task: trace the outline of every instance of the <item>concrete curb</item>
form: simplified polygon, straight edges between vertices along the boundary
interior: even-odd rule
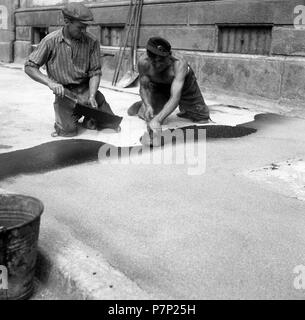
[[[286,99],[278,100],[273,100],[257,96],[252,96],[242,93],[233,92],[230,94],[224,90],[216,89],[212,91],[209,89],[201,88],[204,97],[208,105],[213,104],[219,104],[232,105],[248,109],[262,112],[275,113],[291,117],[305,118],[304,111],[304,103],[297,103],[297,101],[290,101]],[[111,85],[111,81],[101,79],[100,88],[108,89],[113,91],[131,94],[139,96],[139,86],[128,88],[120,88]],[[0,62],[0,67],[18,70],[23,70],[23,64],[13,63],[6,63]]]
[[[65,299],[98,300],[140,300],[157,299],[157,297],[151,295],[139,287],[136,283],[129,279],[122,273],[114,268],[105,260],[100,252],[97,252],[76,239],[71,233],[70,229],[52,218],[52,222],[48,221],[47,226],[41,228],[39,244],[39,257],[37,263],[37,269],[36,276],[43,286],[47,286],[51,290],[58,293]]]
[[[110,81],[107,81],[102,79],[100,83],[100,87],[103,88],[111,90],[118,92],[128,93],[131,94],[139,96],[139,86],[132,87],[128,88],[122,88],[114,86],[112,86]]]
[[[76,239],[71,232],[70,228],[53,218],[48,217],[44,223],[45,213],[42,217],[39,239],[38,254],[36,268],[36,292],[31,300],[55,299],[64,300],[145,300],[168,299],[168,297],[157,297],[146,292],[121,272],[115,269],[103,258],[102,253],[98,252]],[[5,194],[9,194],[14,192],[0,188],[0,193]],[[46,292],[48,297],[43,297]]]

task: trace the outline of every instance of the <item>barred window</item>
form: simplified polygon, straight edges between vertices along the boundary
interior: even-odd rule
[[[106,46],[113,46],[117,47],[120,46],[122,34],[123,34],[124,26],[125,25],[113,25],[111,26],[101,26],[101,45]]]
[[[218,26],[218,52],[225,53],[253,54],[260,55],[269,55],[270,53],[271,44],[272,26],[268,25],[240,25],[236,26],[228,25],[224,25],[222,26]]]

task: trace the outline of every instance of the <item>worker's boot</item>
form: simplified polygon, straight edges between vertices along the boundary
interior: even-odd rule
[[[97,123],[95,119],[89,118],[90,119],[86,118],[83,121],[82,126],[87,129],[92,130],[97,130]]]

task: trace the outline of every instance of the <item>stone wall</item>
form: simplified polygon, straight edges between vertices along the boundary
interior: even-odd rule
[[[13,46],[15,38],[15,34],[14,11],[18,5],[18,0],[0,0],[0,61],[9,62],[13,62]]]
[[[174,49],[185,54],[196,71],[202,88],[218,89],[234,93],[244,93],[277,100],[283,98],[305,100],[305,74],[303,70],[305,66],[305,30],[298,30],[293,27],[293,22],[295,17],[294,8],[298,5],[305,5],[305,0],[226,0],[204,1],[170,0],[145,0],[143,10],[139,42],[140,47],[144,48],[148,38],[153,35],[159,35],[169,39]],[[15,61],[22,61],[32,49],[33,35],[33,27],[47,27],[50,32],[64,24],[60,11],[61,6],[67,0],[20,0],[20,7],[16,12],[16,24]],[[230,25],[259,26],[268,26],[272,29],[269,55],[263,56],[244,54],[219,53],[219,26],[232,26]],[[129,1],[120,0],[80,1],[86,3],[92,10],[96,21],[89,27],[89,31],[101,39],[101,25],[108,26],[123,24],[126,20]],[[118,48],[110,47],[103,47],[103,53],[111,54],[103,58],[105,75],[109,78],[113,72]]]

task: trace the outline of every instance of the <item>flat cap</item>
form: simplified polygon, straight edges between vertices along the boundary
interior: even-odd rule
[[[70,2],[72,3],[67,4],[62,10],[63,15],[69,18],[80,21],[83,23],[88,23],[91,21],[93,21],[93,15],[90,9],[88,8],[84,5],[80,3],[74,2]]]

